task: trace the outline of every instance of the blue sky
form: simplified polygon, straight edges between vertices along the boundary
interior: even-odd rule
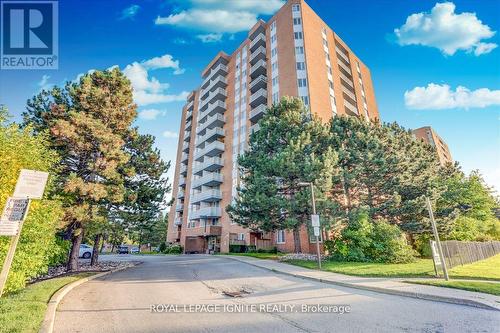
[[[444,3],[423,0],[333,1],[309,0],[309,4],[370,68],[381,118],[386,122],[397,122],[410,129],[431,124],[447,142],[455,160],[459,161],[465,172],[478,168],[490,184],[500,189],[500,53],[499,43],[500,7],[498,1],[456,1]],[[220,49],[230,53],[244,40],[249,26],[258,18],[268,19],[280,5],[280,0],[186,0],[182,1],[154,0],[133,1],[123,0],[88,0],[84,1],[61,1],[59,5],[60,34],[59,41],[59,70],[36,70],[0,71],[0,103],[5,104],[18,121],[28,99],[43,87],[60,84],[92,69],[104,69],[117,65],[126,72],[136,88],[136,101],[139,105],[140,116],[136,123],[142,132],[155,135],[163,157],[174,162],[184,95],[201,83],[200,72]]]

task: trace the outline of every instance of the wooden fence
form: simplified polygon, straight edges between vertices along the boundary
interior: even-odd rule
[[[481,260],[486,259],[500,253],[500,241],[479,242],[459,241],[450,240],[441,242],[444,257],[448,268],[451,268],[460,265],[469,264]]]

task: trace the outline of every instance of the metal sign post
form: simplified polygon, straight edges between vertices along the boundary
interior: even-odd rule
[[[0,297],[2,296],[4,289],[13,260],[14,256],[21,234],[22,228],[28,212],[31,199],[41,199],[45,188],[49,173],[39,171],[22,169],[16,185],[13,197],[8,198],[3,213],[0,218],[0,235],[9,236],[14,236],[11,240],[9,248],[0,273]]]
[[[320,235],[319,228],[319,215],[316,214],[316,207],[314,193],[314,186],[312,182],[310,184],[311,194],[312,204],[313,214],[311,217],[311,221],[313,226],[314,232],[314,234],[316,238],[316,246],[318,262],[318,266],[321,271],[322,266],[321,265],[321,255],[319,243],[319,233]]]
[[[448,273],[445,260],[444,257],[442,248],[438,233],[436,224],[434,218],[432,207],[431,203],[428,197],[426,197],[426,203],[430,218],[434,236],[437,246],[437,248],[441,265],[441,266],[443,270],[445,280],[448,281],[449,279]],[[433,257],[434,262],[436,266],[436,264],[435,260],[433,255]]]

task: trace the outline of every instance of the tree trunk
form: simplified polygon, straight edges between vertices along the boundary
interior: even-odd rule
[[[301,246],[300,235],[299,231],[300,227],[297,227],[293,229],[294,247],[294,252],[297,253],[301,253]]]
[[[349,186],[346,180],[347,176],[346,178],[345,173],[342,180],[343,191],[344,193],[344,201],[346,208],[346,213],[348,213],[350,212],[351,204],[351,199],[350,195]]]
[[[91,260],[91,266],[93,266],[97,264],[98,263],[98,259],[100,247],[99,244],[101,240],[102,236],[102,234],[99,234],[95,235],[93,248]]]
[[[83,229],[80,223],[76,223],[74,227],[73,226],[72,237],[72,246],[69,258],[68,259],[67,270],[70,271],[77,271],[78,269],[79,250],[83,237]],[[76,235],[74,234],[77,233]]]
[[[105,243],[107,239],[107,236],[105,235],[104,234],[102,238],[103,240],[100,247],[99,253],[103,253]]]

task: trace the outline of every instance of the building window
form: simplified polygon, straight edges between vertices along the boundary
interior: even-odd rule
[[[298,87],[307,87],[307,79],[303,78],[299,78],[298,81]]]
[[[284,244],[285,242],[285,231],[283,230],[278,230],[276,236],[276,243],[279,244]]]
[[[326,39],[323,39],[323,45],[327,47],[328,47],[328,43]]]
[[[298,31],[300,32],[295,32],[294,34],[294,38],[297,40],[299,40],[303,38],[302,33],[303,32]]]
[[[272,71],[273,71],[277,70],[278,66],[277,62],[273,62],[272,65]]]
[[[276,21],[273,21],[271,25],[271,30],[274,30],[276,27]]]
[[[273,48],[271,51],[271,56],[273,57],[277,55],[277,48]]]
[[[277,39],[276,33],[275,35],[274,33],[271,37],[271,41],[272,43],[276,41]]]
[[[305,106],[308,106],[309,104],[309,97],[307,96],[300,96],[300,97],[302,100]]]
[[[278,84],[278,77],[274,77],[272,80],[272,85],[275,86]]]
[[[301,23],[301,18],[294,18],[293,20],[293,24],[296,25],[300,25]]]
[[[294,4],[293,6],[292,4],[292,10],[293,12],[297,12],[300,11],[300,6],[298,4]]]
[[[246,240],[245,239],[245,234],[243,233],[238,233],[237,236],[237,240],[242,241]]]
[[[305,63],[303,62],[298,62],[296,63],[297,67],[297,70],[305,70]]]
[[[296,54],[304,54],[304,48],[301,46],[297,47],[295,47],[295,50]]]
[[[280,93],[276,92],[272,94],[272,100],[273,104],[275,104],[279,102],[279,94]]]
[[[328,79],[329,83],[329,86],[332,90],[333,88],[333,82],[329,80]]]

